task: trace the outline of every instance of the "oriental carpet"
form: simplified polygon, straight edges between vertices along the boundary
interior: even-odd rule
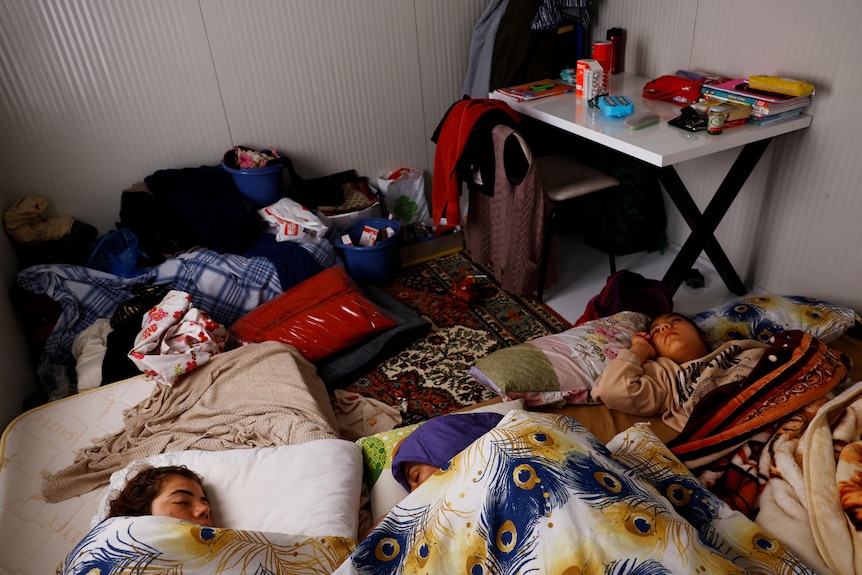
[[[431,322],[430,332],[349,385],[345,389],[402,409],[404,424],[415,423],[490,399],[496,396],[473,379],[468,371],[476,360],[495,350],[561,331],[569,327],[568,323],[532,296],[515,296],[502,290],[491,269],[471,261],[465,252],[458,252],[402,269],[392,283],[382,287],[389,294]],[[457,277],[462,273],[473,274],[476,279],[476,295],[471,306],[463,305],[447,295]]]

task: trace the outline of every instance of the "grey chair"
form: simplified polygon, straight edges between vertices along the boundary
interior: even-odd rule
[[[617,179],[565,155],[548,155],[534,157],[545,195],[553,205],[546,228],[542,249],[537,296],[539,303],[543,300],[552,236],[556,231],[556,217],[559,206],[568,201],[589,194],[618,187],[620,183]],[[615,257],[612,249],[609,253],[611,274],[615,273]]]

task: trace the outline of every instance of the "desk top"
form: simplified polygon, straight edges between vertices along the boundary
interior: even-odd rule
[[[679,115],[681,107],[673,103],[643,99],[642,88],[651,79],[631,74],[611,75],[610,94],[627,96],[634,104],[634,114],[649,111],[659,114],[661,120],[658,124],[637,130],[630,130],[623,125],[624,119],[605,116],[601,110],[589,108],[586,98],[571,93],[525,102],[518,102],[494,92],[489,97],[506,101],[515,110],[520,113],[659,167],[664,167],[798,130],[811,126],[812,116],[803,114],[765,126],[747,124],[725,130],[719,135],[711,135],[705,132],[691,132],[668,125],[667,121]]]

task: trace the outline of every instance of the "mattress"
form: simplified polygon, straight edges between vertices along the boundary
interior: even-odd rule
[[[57,503],[48,503],[41,495],[42,475],[59,471],[73,463],[77,450],[90,446],[93,440],[124,430],[124,412],[153,397],[153,382],[140,376],[33,409],[12,422],[0,440],[2,463],[0,470],[0,573],[30,574],[53,573],[66,556],[108,512],[107,497],[110,489],[122,489],[128,476],[143,465],[184,465],[202,475],[216,525],[244,533],[285,535],[318,549],[323,541],[335,541],[349,553],[359,532],[362,474],[362,451],[359,444],[332,436],[315,439],[302,434],[281,437],[294,443],[229,449],[217,451],[187,450],[152,454],[112,472],[109,485]],[[315,562],[298,557],[290,572],[315,572],[333,558],[325,553]],[[254,385],[254,376],[246,378]]]
[[[57,503],[49,504],[42,498],[40,490],[43,471],[55,472],[71,464],[78,449],[89,446],[93,440],[117,431],[123,427],[123,412],[151,395],[154,383],[143,375],[91,390],[35,408],[16,418],[7,428],[0,439],[0,573],[28,575],[54,573],[57,566],[78,541],[89,531],[91,521],[108,487]]]

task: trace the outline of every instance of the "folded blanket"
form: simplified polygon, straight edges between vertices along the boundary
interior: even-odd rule
[[[862,524],[859,519],[860,501],[862,497],[862,395],[862,382],[858,382],[838,396],[822,405],[812,417],[788,423],[775,435],[761,461],[761,472],[769,478],[760,500],[760,512],[757,517],[758,524],[776,533],[781,540],[820,574],[841,574],[862,573]]]
[[[87,492],[109,482],[111,473],[138,459],[169,451],[194,449],[210,451],[295,444],[318,439],[339,437],[338,426],[327,392],[313,365],[306,361],[295,348],[275,341],[249,345],[216,355],[206,364],[183,377],[172,387],[156,386],[150,397],[125,413],[124,429],[79,452],[73,465],[43,479],[42,492],[47,501],[56,502]]]

